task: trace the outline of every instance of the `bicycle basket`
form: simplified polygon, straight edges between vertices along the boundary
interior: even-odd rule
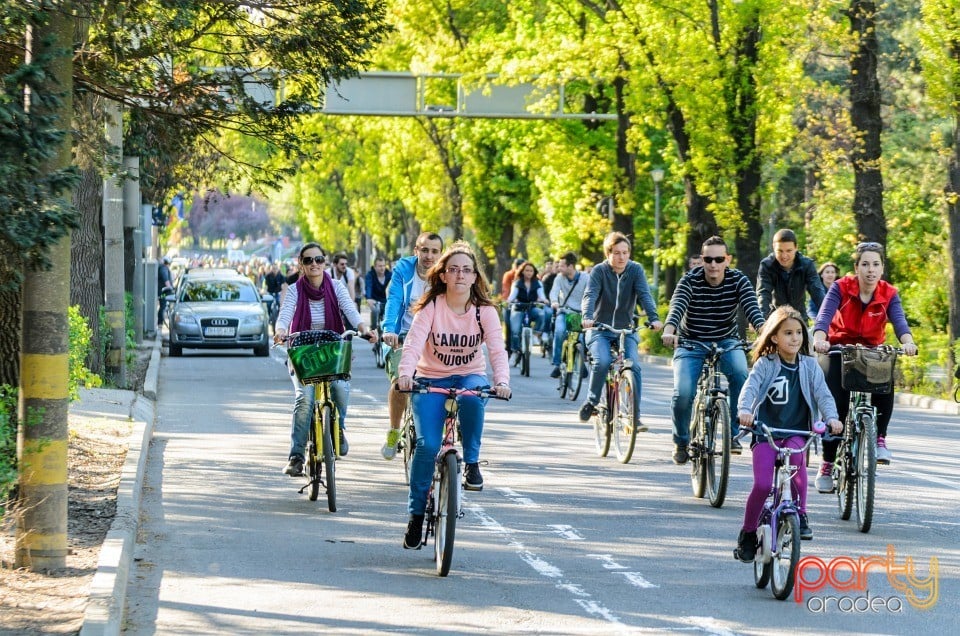
[[[578,313],[565,313],[565,321],[566,327],[568,331],[582,331],[582,315]]]
[[[873,393],[892,393],[894,383],[894,375],[897,353],[888,349],[856,347],[842,349],[842,385],[845,390]]]
[[[352,353],[352,345],[350,340],[343,340],[337,332],[322,330],[298,332],[293,338],[288,349],[288,357],[300,382],[304,384],[315,382],[349,378]]]

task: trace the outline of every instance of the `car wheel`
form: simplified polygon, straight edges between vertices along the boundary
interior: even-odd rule
[[[178,357],[182,356],[182,347],[178,345],[170,344],[169,347],[169,357]]]

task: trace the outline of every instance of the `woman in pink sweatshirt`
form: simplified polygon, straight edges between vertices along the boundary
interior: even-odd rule
[[[494,376],[494,390],[499,397],[510,397],[508,360],[503,340],[498,310],[490,298],[488,285],[468,244],[457,241],[428,272],[428,290],[413,307],[414,319],[405,340],[398,371],[399,390],[411,390],[414,376],[430,381],[431,386],[470,389],[489,386],[481,345],[486,343]],[[418,439],[411,469],[408,509],[410,517],[404,543],[406,549],[420,548],[426,498],[433,473],[434,459],[441,445],[445,414],[444,395],[436,393],[414,394],[411,400]],[[465,489],[482,490],[483,482],[478,465],[484,417],[485,402],[477,397],[461,396],[459,412],[465,465]]]

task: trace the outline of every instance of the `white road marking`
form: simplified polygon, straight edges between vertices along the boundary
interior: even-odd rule
[[[631,584],[637,587],[645,589],[654,588],[659,588],[659,586],[650,582],[643,577],[641,573],[637,572],[617,572],[618,574],[622,574]]]
[[[514,538],[515,532],[507,528],[491,517],[480,506],[470,505],[469,509],[476,515],[484,527],[501,535],[507,540],[509,546],[513,548],[519,557],[538,573],[546,578],[557,580],[556,587],[569,593],[574,597],[574,602],[590,615],[601,617],[605,620],[616,625],[620,625],[620,619],[611,611],[600,603],[591,599],[590,594],[577,584],[563,580],[564,575],[562,570],[546,561],[526,548],[521,542]]]
[[[550,525],[554,532],[563,538],[568,540],[581,541],[585,538],[578,534],[572,526],[566,525]]]
[[[604,554],[588,554],[587,556],[597,559],[601,561],[605,569],[616,569],[618,570],[627,569],[627,567],[619,564],[613,560],[612,555]]]
[[[523,496],[511,489],[506,487],[498,488],[499,492],[515,503],[531,508],[539,508],[539,505],[529,498]]]
[[[927,481],[952,488],[954,488],[956,484],[948,480],[915,472],[907,471],[900,471],[902,475],[907,475],[915,478]]]

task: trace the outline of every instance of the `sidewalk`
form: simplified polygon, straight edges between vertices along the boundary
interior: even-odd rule
[[[161,341],[159,336],[154,342],[142,393],[123,390],[106,390],[98,389],[82,391],[81,400],[70,405],[70,419],[89,417],[104,419],[112,417],[132,421],[133,428],[128,441],[128,450],[117,492],[116,514],[101,549],[96,572],[90,586],[89,599],[80,633],[85,636],[120,635],[125,606],[125,596],[139,522],[140,500],[149,444],[152,434],[156,411],[155,403],[159,371]]]

